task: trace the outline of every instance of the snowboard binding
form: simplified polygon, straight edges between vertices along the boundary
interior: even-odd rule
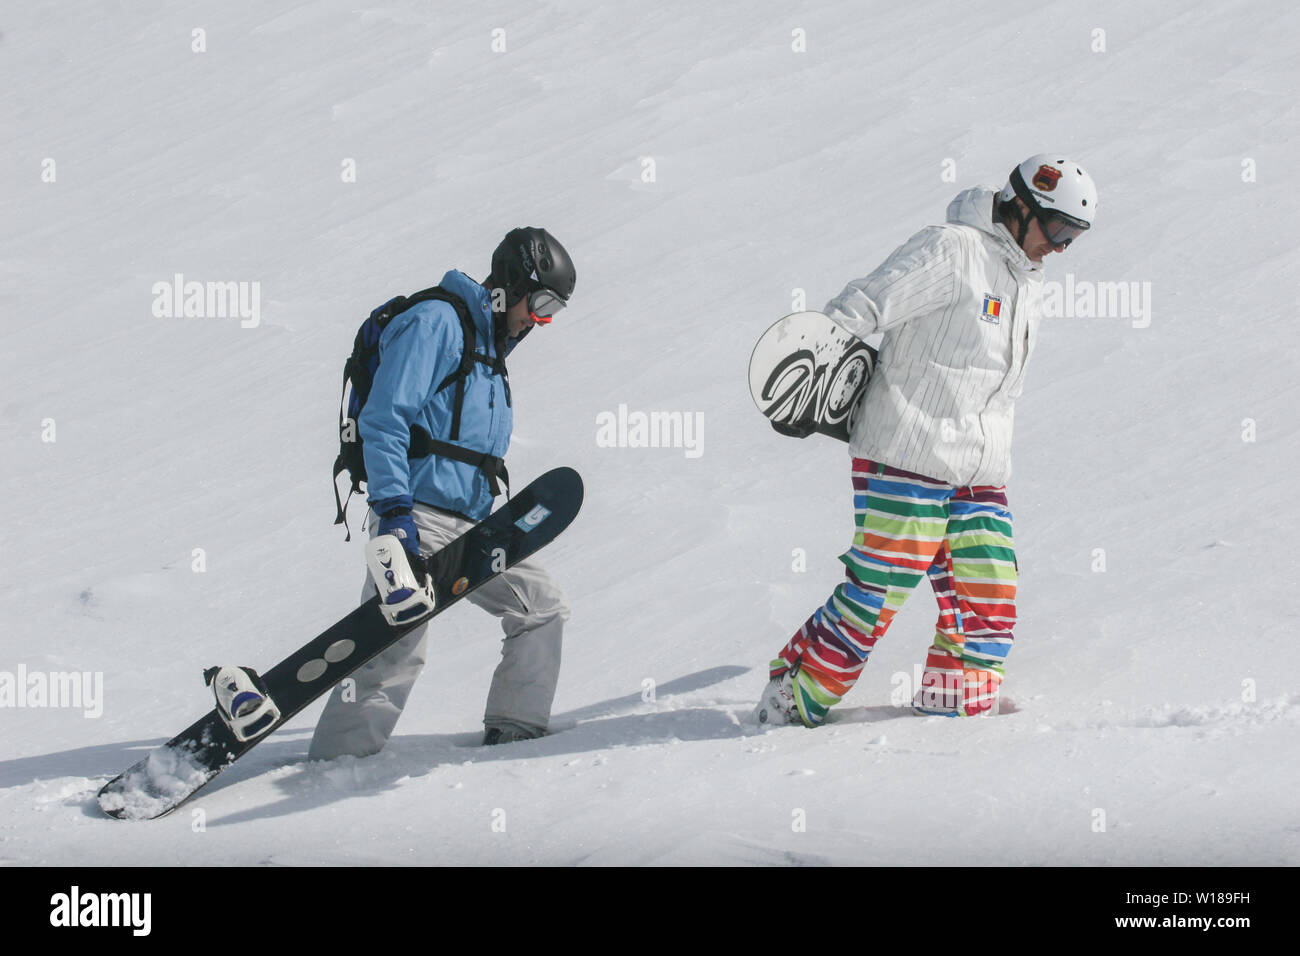
[[[366,558],[369,571],[380,595],[380,610],[391,626],[405,626],[432,616],[437,608],[432,578],[424,567],[414,568],[400,540],[392,535],[378,535],[366,543]]]
[[[218,713],[237,739],[242,742],[256,738],[274,726],[280,720],[280,711],[271,698],[261,677],[251,668],[234,666],[214,667],[204,670],[204,681],[213,688]]]

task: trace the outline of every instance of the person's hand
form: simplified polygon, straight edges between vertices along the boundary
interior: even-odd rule
[[[410,509],[396,509],[381,515],[378,530],[379,535],[390,534],[400,539],[405,550],[414,553],[419,553],[419,540],[418,531],[413,520]]]
[[[784,423],[776,421],[771,421],[772,427],[779,433],[790,437],[805,438],[814,433],[816,429],[816,420],[808,418],[788,423]]]
[[[426,573],[425,563],[420,555],[419,540],[419,532],[412,515],[412,509],[409,499],[394,499],[378,502],[373,506],[379,516],[378,535],[388,534],[398,538],[401,543],[410,564],[417,574]]]

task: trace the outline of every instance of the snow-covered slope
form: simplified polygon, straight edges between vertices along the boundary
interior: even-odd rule
[[[4,532],[0,564],[0,682],[77,671],[94,700],[54,708],[21,691],[0,701],[0,861],[19,864],[914,863],[939,817],[961,822],[945,858],[956,864],[1297,864],[1300,856],[1294,797],[1300,701],[1285,668],[1293,636],[1285,613],[1299,576],[1288,493],[1298,468],[1295,198],[1300,15],[1290,3],[1031,4],[933,3],[415,3],[12,5],[0,27],[0,219]],[[802,303],[817,308],[976,182],[999,183],[1017,160],[1054,147],[1086,162],[1103,192],[1097,228],[1048,267],[1071,297],[1045,331],[1019,411],[1012,496],[1021,569],[1021,622],[1005,688],[1016,709],[990,722],[912,718],[889,706],[930,643],[933,598],[915,594],[830,726],[759,733],[745,722],[772,655],[838,581],[853,519],[844,447],[777,437],[751,408],[744,369],[758,331]],[[574,606],[551,738],[489,750],[473,746],[500,635],[495,621],[464,607],[438,621],[439,648],[386,752],[368,759],[305,762],[316,706],[261,746],[177,816],[126,826],[95,811],[95,788],[209,707],[200,669],[217,661],[267,666],[349,609],[362,583],[361,547],[333,526],[329,477],[341,365],[358,322],[378,301],[431,284],[452,266],[481,277],[499,236],[517,224],[546,225],[574,253],[580,278],[572,307],[515,353],[513,475],[527,478],[559,463],[579,468],[589,489],[583,515],[544,556]],[[703,416],[698,448],[606,447],[596,420],[619,409]],[[242,317],[171,317],[158,290],[175,279],[244,285],[250,308]],[[1080,315],[1098,283],[1137,283],[1124,314]]]

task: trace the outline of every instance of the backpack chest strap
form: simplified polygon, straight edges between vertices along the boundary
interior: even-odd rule
[[[471,465],[484,474],[494,497],[509,491],[508,473],[504,461],[501,457],[471,450],[462,446],[432,438],[422,427],[412,426],[410,443],[407,456],[409,460],[423,459],[434,455]]]

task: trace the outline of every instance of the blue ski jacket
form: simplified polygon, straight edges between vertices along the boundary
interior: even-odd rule
[[[398,504],[423,503],[479,521],[490,513],[493,501],[487,477],[473,465],[438,456],[408,460],[411,425],[422,427],[432,438],[449,442],[456,387],[452,385],[437,393],[438,386],[459,367],[465,341],[458,315],[449,303],[426,300],[394,317],[381,335],[379,345],[380,362],[369,395],[358,422],[367,474],[368,501],[378,512]],[[476,363],[466,382],[457,446],[504,458],[510,441],[513,419],[505,379],[480,362]],[[490,358],[496,355],[490,292],[463,272],[449,270],[439,284],[464,300],[476,325],[476,351]]]

